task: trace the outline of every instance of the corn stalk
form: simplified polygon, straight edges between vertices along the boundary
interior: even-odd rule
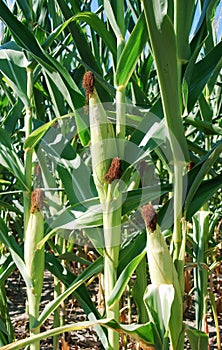
[[[116,283],[120,244],[121,224],[122,207],[121,204],[121,195],[118,189],[118,180],[121,174],[121,160],[117,157],[112,157],[117,154],[116,143],[114,137],[114,133],[112,125],[108,121],[105,112],[94,87],[94,77],[91,72],[87,72],[84,77],[83,82],[83,86],[86,90],[86,98],[89,102],[90,131],[91,133],[91,147],[92,161],[94,181],[96,185],[102,207],[103,217],[104,243],[105,241],[104,258],[104,285],[106,308],[106,313],[108,318],[119,319],[119,306],[117,302],[111,309],[107,303],[109,297]],[[110,328],[108,331],[108,338],[110,345],[110,349],[117,349],[119,346],[119,334]]]

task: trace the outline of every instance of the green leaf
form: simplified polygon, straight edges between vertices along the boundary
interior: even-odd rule
[[[166,14],[167,10],[167,0],[160,3],[154,0],[143,0],[144,7],[149,35],[152,47],[152,53],[154,57],[156,65],[164,112],[169,132],[170,141],[174,157],[174,160],[180,162],[189,161],[189,155],[186,140],[184,134],[184,130],[180,110],[181,101],[180,92],[178,68],[177,55],[176,39],[173,25],[168,15]]]
[[[41,140],[43,136],[44,136],[51,126],[52,126],[61,118],[56,118],[51,121],[42,125],[32,132],[25,141],[23,146],[24,150],[29,149],[34,149],[36,146]]]
[[[77,23],[71,22],[69,25],[69,29],[74,41],[77,48],[80,54],[82,61],[86,63],[89,68],[96,71],[96,72],[101,73],[101,69],[98,65],[92,53],[88,42],[86,39],[86,37],[81,28]],[[68,20],[73,17],[73,13],[75,15],[70,8],[65,0],[57,0],[57,2],[62,12],[65,19],[66,20]]]
[[[130,243],[120,250],[119,262],[118,266],[117,275],[119,276],[121,273],[130,262],[132,260],[139,254],[139,255],[142,253],[146,246],[146,234],[145,229],[140,233],[133,239],[129,242]]]
[[[99,19],[97,15],[92,12],[83,12],[78,14],[72,19],[77,20],[84,21],[88,24],[89,24],[92,29],[98,33],[98,34],[103,40],[106,45],[115,57],[116,55],[116,41],[111,33],[107,30],[105,25],[103,21]]]
[[[0,127],[0,143],[2,143],[5,147],[10,148],[11,146],[11,140],[10,135],[7,131]]]
[[[0,47],[0,71],[4,76],[6,81],[11,87],[22,101],[26,107],[29,103],[26,92],[27,86],[27,76],[26,69],[28,62],[23,51],[21,50],[15,42],[8,42]]]
[[[88,279],[95,275],[99,274],[103,269],[103,260],[102,258],[98,258],[98,259],[85,269],[74,281],[74,282],[70,284],[68,288],[55,299],[48,303],[39,317],[35,327],[37,327],[43,323],[48,317],[62,302]]]
[[[141,188],[127,192],[123,192],[123,197],[125,193],[127,195],[126,199],[123,204],[122,211],[123,215],[130,213],[133,210],[137,209],[138,207],[153,201],[158,198],[172,189],[172,185],[164,185],[162,188],[158,185],[154,186],[149,186]]]
[[[9,9],[2,0],[0,0],[0,16],[2,19],[8,26],[20,46],[27,50],[32,52],[32,53],[42,61],[45,62],[45,56],[38,43],[35,38],[25,25],[22,24],[22,22],[18,21],[16,17],[11,13]]]
[[[199,331],[196,329],[190,326],[186,325],[186,333],[190,343],[191,349],[192,350],[207,350],[208,348],[208,337],[206,333]]]
[[[213,135],[217,134],[218,135],[222,135],[222,128],[218,126],[211,122],[207,121],[204,120],[204,121],[194,117],[195,116],[190,116],[185,119],[185,123],[189,125],[195,126],[197,129],[203,132],[207,135]]]
[[[27,0],[17,0],[17,2],[19,6],[22,10],[23,14],[27,20],[28,23],[32,23],[33,19],[32,14],[32,8],[29,1]]]
[[[2,284],[5,284],[5,282],[12,273],[15,270],[16,266],[13,260],[11,255],[8,255],[8,256],[4,261],[0,267],[0,288]]]
[[[81,59],[87,69],[91,70],[96,73],[100,76],[102,76],[102,70],[100,66],[96,60],[89,44],[87,37],[80,26],[76,23],[72,21],[69,25],[69,30],[73,38],[74,42],[81,57]],[[73,12],[70,8],[65,0],[56,0],[62,12],[65,19],[68,20],[73,17]],[[110,101],[110,92],[106,93],[108,92],[104,88],[105,85],[106,89],[107,87],[105,83],[101,87],[100,84],[96,84],[97,90],[103,101]],[[81,12],[78,9],[73,7],[73,10]],[[76,101],[78,103],[78,96]],[[85,99],[82,105],[84,105]],[[79,3],[78,6],[79,8]]]
[[[199,61],[194,65],[192,70],[188,69],[184,76],[188,86],[188,112],[192,111],[193,106],[200,96],[202,91],[210,78],[213,74],[216,69],[219,75],[218,67],[221,65],[222,60],[221,57],[222,46],[222,42],[221,42],[215,46],[203,59]]]
[[[21,215],[22,214],[21,210],[20,210],[14,205],[12,205],[2,200],[0,200],[0,207],[5,209],[6,210],[10,212],[13,212],[17,214],[17,215]],[[0,179],[0,186],[4,180],[2,180]],[[0,195],[4,194],[6,192],[0,192]],[[6,184],[9,181],[5,181]],[[8,183],[11,184],[11,182]]]
[[[71,324],[52,329],[30,337],[14,342],[2,347],[1,350],[18,350],[25,347],[29,345],[35,341],[48,338],[56,335],[68,332],[80,330],[93,327],[97,325],[100,325],[104,327],[111,328],[117,331],[117,332],[124,333],[128,335],[141,343],[141,346],[154,345],[159,349],[161,349],[162,344],[160,343],[156,333],[155,325],[150,322],[143,325],[128,325],[120,324],[114,320],[108,319],[104,319],[102,320],[92,321],[78,322]]]
[[[107,301],[107,303],[110,309],[115,305],[113,304],[119,303],[121,297],[133,273],[143,258],[146,254],[146,250],[145,249],[142,253],[137,255],[124,269],[121,273],[118,279],[112,292]]]
[[[200,264],[205,263],[205,259],[204,255],[206,254],[207,248],[207,243],[209,239],[209,234],[208,236],[209,228],[209,217],[210,211],[200,210],[194,214],[192,218],[193,226],[193,242],[194,240],[193,249],[194,259],[193,261],[197,263],[197,267],[195,268],[193,273],[194,275],[194,292],[196,304],[195,311],[195,315],[196,325],[199,330],[201,330],[204,313],[204,309],[205,299],[207,294],[208,278],[208,271],[200,266]]]
[[[144,295],[144,299],[147,309],[150,321],[151,321],[156,325],[162,340],[163,341],[166,332],[168,331],[171,314],[171,310],[174,298],[175,293],[174,288],[172,284],[165,284],[157,285],[149,284]]]
[[[216,162],[222,151],[222,142],[219,142],[214,148],[214,149],[209,152],[206,159],[205,160],[202,165],[189,189],[189,191],[185,200],[184,208],[185,214],[188,209],[195,195],[195,198],[194,202],[195,202],[199,199],[197,198],[196,193],[201,183],[213,164]],[[208,191],[204,193],[201,197],[205,196],[207,199],[209,192],[209,188]]]
[[[13,105],[13,106],[7,115],[2,124],[2,126],[4,125],[5,130],[7,130],[10,135],[13,133],[14,133],[18,120],[22,114],[23,107],[24,107],[23,103],[19,98]]]
[[[190,32],[194,16],[195,10],[195,2],[194,0],[188,1],[183,1],[177,0],[174,4],[175,10],[173,11],[177,12],[174,14],[175,18],[175,26],[176,36],[178,51],[178,57],[181,62],[186,62],[189,60],[190,56],[190,43],[189,45]]]
[[[46,253],[46,268],[55,276],[66,286],[69,287],[72,282],[76,279],[76,276],[61,264],[57,257],[49,253]],[[86,287],[85,284],[83,284],[73,292],[74,297],[76,298],[86,313],[88,315],[93,312],[96,317],[100,319],[100,315],[95,305],[91,300],[89,292]]]
[[[218,176],[209,180],[203,181],[195,193],[190,204],[188,205],[186,215],[186,220],[190,220],[195,213],[211,198],[212,198],[213,194],[217,192],[221,187],[222,181],[222,175],[218,175]]]
[[[0,217],[0,240],[7,248],[10,252],[13,260],[19,270],[25,281],[27,287],[31,288],[33,287],[32,282],[30,278],[27,273],[25,263],[24,263],[22,251],[20,247],[15,240],[15,238],[11,235],[10,235],[7,227],[3,220]]]
[[[108,21],[109,21],[112,28],[115,34],[116,38],[122,39],[123,40],[122,34],[120,29],[118,25],[115,17],[114,12],[110,3],[108,0],[104,0],[104,7]]]
[[[145,22],[145,17],[143,12],[137,22],[125,46],[119,59],[116,71],[116,85],[122,88],[126,86],[133,73],[138,60],[147,41],[148,37]]]
[[[34,36],[23,23],[18,21],[16,17],[12,14],[2,0],[0,0],[0,18],[6,23],[16,40],[19,45],[24,49],[31,53],[31,54],[38,63],[40,63],[52,80],[58,79],[61,85],[61,89],[66,92],[64,95],[65,100],[67,98],[70,105],[75,108],[80,108],[85,104],[85,99],[76,85],[74,81],[64,67],[55,59],[43,51],[41,47]]]
[[[6,147],[2,144],[2,146],[0,143],[0,161],[1,165],[5,167],[10,172],[15,176],[20,183],[22,187],[21,189],[30,191],[26,184],[26,179],[24,175],[24,167],[20,159],[15,151]]]

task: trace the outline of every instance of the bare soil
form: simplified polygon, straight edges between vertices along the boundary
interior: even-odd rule
[[[7,282],[6,289],[8,300],[8,304],[16,338],[17,340],[25,338],[28,336],[28,317],[25,312],[25,308],[26,290],[24,282],[17,270],[16,270],[8,280]],[[103,348],[95,332],[91,329],[84,330],[73,332],[60,338],[59,348],[63,350],[77,350],[81,349],[90,350],[94,349],[99,350]],[[86,320],[86,316],[76,300],[71,299],[66,302],[65,310],[66,308],[65,322],[68,323],[78,322]],[[49,301],[53,299],[53,278],[50,273],[51,272],[45,271],[44,287],[42,296],[41,307],[42,310]],[[214,322],[211,309],[207,317],[207,322],[209,337],[209,350],[214,350],[218,349]],[[188,305],[187,310],[184,315],[184,321],[190,325],[195,327],[195,310],[193,300],[190,298],[190,305]],[[130,338],[125,345],[122,338],[121,341],[120,350],[133,349],[139,349],[138,345]],[[221,295],[217,293],[216,297],[218,309],[218,315],[220,327],[221,339],[222,337],[222,330]],[[41,350],[46,350],[53,349],[52,338],[48,338],[41,342]],[[97,304],[98,284],[94,282],[90,287],[90,293]],[[53,328],[53,316],[51,316],[42,327],[41,332]],[[218,293],[218,287],[221,281],[216,280],[215,283]],[[187,340],[184,349],[191,349]],[[67,341],[68,347],[65,346],[64,341]]]

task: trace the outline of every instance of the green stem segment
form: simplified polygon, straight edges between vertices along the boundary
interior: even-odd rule
[[[30,209],[30,196],[32,184],[32,158],[33,150],[29,149],[28,148],[25,152],[24,160],[25,176],[27,188],[29,188],[30,192],[25,192],[24,195],[24,232],[26,235],[26,231],[29,219]],[[27,68],[27,96],[29,100],[29,104],[26,108],[26,112],[24,124],[25,132],[25,136],[27,139],[32,130],[32,106],[33,84],[33,72],[31,69]]]
[[[182,240],[182,229],[181,225],[182,213],[182,200],[183,192],[182,194],[183,188],[183,166],[180,162],[175,162],[174,167],[174,223],[173,242],[174,246],[173,255],[173,259],[174,261],[178,259],[179,259]]]
[[[106,310],[107,318],[112,318],[119,321],[119,302],[115,303],[111,308],[107,303],[108,300],[115,286],[117,279],[117,270],[119,258],[119,254],[121,234],[121,223],[122,207],[121,202],[122,198],[118,190],[115,188],[118,184],[115,186],[115,182],[108,185],[107,201],[104,207],[103,214],[104,240],[105,240],[104,261],[104,287],[106,306]],[[112,329],[108,329],[108,338],[111,350],[119,349],[119,334]]]

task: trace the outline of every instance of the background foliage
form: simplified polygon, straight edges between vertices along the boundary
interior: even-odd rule
[[[215,18],[216,11],[222,11],[218,1],[162,2],[160,7],[155,6],[155,1],[115,1],[111,0],[85,1],[69,0],[19,1],[7,2],[0,0],[1,35],[0,58],[0,209],[0,294],[0,345],[4,346],[14,341],[13,329],[7,307],[7,293],[4,286],[9,277],[17,267],[28,287],[31,283],[25,267],[23,248],[25,234],[30,214],[30,198],[32,190],[37,187],[43,187],[45,195],[45,267],[54,275],[55,299],[39,317],[38,321],[40,325],[72,292],[90,319],[80,327],[96,324],[96,331],[105,349],[109,348],[106,327],[119,329],[145,342],[153,345],[156,331],[150,323],[144,328],[149,319],[141,293],[126,286],[136,269],[137,280],[145,289],[148,283],[148,269],[144,251],[146,243],[143,224],[136,224],[140,206],[150,201],[157,205],[159,224],[176,261],[179,247],[175,246],[175,228],[181,225],[178,215],[186,221],[186,269],[190,268],[194,279],[194,289],[187,292],[193,294],[198,305],[196,309],[196,326],[199,332],[204,330],[202,323],[206,310],[207,299],[214,313],[218,344],[220,340],[214,293],[207,293],[208,279],[217,270],[221,260],[220,224],[221,220],[221,165],[222,135],[221,112],[221,54],[222,46],[217,27],[219,19]],[[109,121],[113,124],[118,138],[128,140],[143,151],[141,158],[135,160],[136,168],[122,163],[123,177],[126,184],[123,192],[126,197],[121,214],[124,231],[127,235],[120,248],[117,270],[118,283],[109,301],[120,300],[125,288],[130,288],[131,297],[136,301],[139,326],[119,326],[119,320],[107,321],[91,300],[85,284],[91,276],[100,276],[103,271],[104,250],[102,229],[103,219],[91,166],[89,117],[84,112],[85,92],[82,86],[83,75],[88,69],[94,73],[99,100],[106,106]],[[167,130],[171,130],[183,152],[183,163],[179,170],[172,167],[169,163],[162,145]],[[87,241],[97,256],[94,262],[78,258],[73,252],[76,247],[80,250]],[[193,350],[200,338],[204,349],[207,343],[206,337],[187,328],[187,333]],[[118,113],[113,104],[127,105],[121,113],[127,117],[123,124],[127,127],[118,134]],[[86,267],[77,277],[69,269],[69,260],[77,260]],[[164,127],[147,139],[155,115],[160,123],[162,119]],[[174,141],[170,139],[171,156],[177,160],[179,156]],[[55,313],[54,327],[60,327],[59,333],[63,332],[63,321]],[[128,151],[126,142],[122,156],[125,160]],[[54,332],[54,349],[58,346],[58,338]],[[144,281],[140,281],[138,276],[144,276]],[[161,338],[159,346],[165,346]],[[184,277],[183,264],[180,271]],[[178,190],[184,187],[184,193]]]

